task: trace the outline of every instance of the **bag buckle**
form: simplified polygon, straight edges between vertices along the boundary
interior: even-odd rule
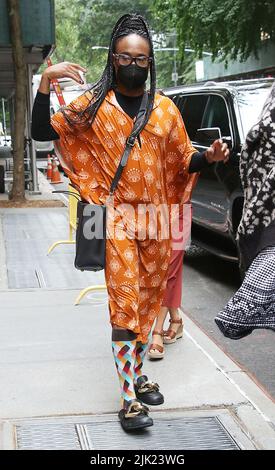
[[[136,137],[132,136],[129,136],[126,142],[126,144],[132,147],[136,144],[135,143]]]

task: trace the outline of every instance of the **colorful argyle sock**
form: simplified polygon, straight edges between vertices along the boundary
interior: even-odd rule
[[[144,357],[149,343],[143,344],[141,342],[137,342],[136,345],[135,354],[135,358],[134,377],[134,381],[136,381],[138,377],[140,377],[142,374],[142,369]]]
[[[130,402],[136,399],[134,388],[134,377],[135,355],[136,340],[132,341],[112,341],[112,348],[116,366],[119,378],[121,390],[121,404],[122,408],[127,408]]]

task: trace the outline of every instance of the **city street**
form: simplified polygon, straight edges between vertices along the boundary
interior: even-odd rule
[[[184,268],[183,316],[185,324],[183,339],[166,348],[165,359],[159,362],[145,361],[146,374],[159,383],[165,396],[165,405],[153,412],[156,423],[152,432],[140,436],[138,441],[121,432],[117,418],[118,400],[118,385],[110,353],[110,332],[106,293],[90,294],[76,307],[74,303],[82,287],[104,283],[104,273],[81,273],[73,268],[74,246],[58,246],[50,256],[45,256],[49,247],[54,241],[66,238],[68,231],[68,208],[57,207],[49,209],[1,209],[1,233],[5,242],[1,244],[0,259],[3,266],[0,321],[1,349],[0,379],[3,386],[0,401],[2,421],[0,425],[0,449],[105,448],[109,446],[113,449],[159,448],[191,449],[274,448],[274,432],[271,424],[274,418],[274,404],[255,382],[248,377],[248,370],[272,393],[271,360],[270,350],[273,339],[271,334],[266,335],[265,345],[255,361],[254,338],[263,338],[263,332],[255,334],[245,340],[235,343],[222,339],[213,322],[214,316],[237,287],[237,268],[227,264],[196,248],[192,248],[186,257]],[[47,197],[52,187],[45,181],[43,197]],[[171,442],[171,425],[176,430]],[[88,442],[81,437],[88,435]],[[230,354],[230,359],[221,349]]]
[[[241,340],[235,341],[225,338],[219,331],[213,319],[240,286],[240,280],[237,264],[232,263],[221,259],[192,244],[185,257],[184,266],[183,289],[182,305],[185,313],[193,320],[235,361],[257,382],[275,399],[275,377],[273,371],[274,355],[273,351],[274,345],[274,333],[267,330],[256,330],[249,336]],[[62,172],[62,178],[64,182],[58,185],[52,185],[53,190],[67,190],[69,179]],[[46,161],[40,161],[40,168],[46,168]],[[63,200],[68,199],[65,194]],[[75,279],[78,274],[75,272]]]
[[[274,355],[273,351],[274,345],[274,333],[267,330],[256,330],[249,336],[241,340],[235,341],[225,338],[219,331],[214,322],[214,317],[238,288],[240,284],[238,269],[236,264],[222,260],[215,256],[196,246],[192,245],[185,257],[184,264],[182,305],[185,313],[241,367],[246,372],[275,399],[275,377],[273,373]],[[43,236],[44,251],[41,255],[41,263],[42,269],[36,268],[35,273],[27,277],[26,273],[33,271],[31,258],[26,258],[24,265],[24,272],[21,277],[17,274],[15,279],[13,262],[10,258],[11,265],[9,271],[11,287],[32,288],[41,283],[41,287],[72,288],[85,287],[89,282],[90,273],[81,273],[69,267],[73,262],[73,247],[59,248],[55,255],[50,258],[47,262],[58,263],[48,267],[43,260],[44,254],[54,239],[63,238],[59,228],[65,223],[64,218],[59,215],[54,222],[54,229]],[[57,185],[51,185],[52,190],[66,190],[68,186],[68,179],[61,173],[64,183]],[[39,167],[45,171],[47,161],[39,160]],[[11,244],[10,254],[16,257],[16,252]],[[101,272],[97,276],[101,283],[105,281]],[[61,196],[63,201],[67,201],[67,195]],[[66,258],[66,277],[62,270],[65,266]],[[16,265],[17,273],[19,268]]]
[[[275,386],[274,363],[275,317],[275,60],[275,0],[249,2],[221,0],[218,5],[208,0],[136,0],[0,0],[0,446],[0,450],[86,450],[90,453],[76,453],[88,463],[116,466],[159,464],[189,464],[188,455],[196,459],[190,465],[220,462],[214,453],[187,452],[209,450],[275,450]],[[232,452],[225,457],[231,465],[247,458],[246,452]],[[255,460],[262,453],[248,454]],[[106,450],[111,457],[104,461]]]

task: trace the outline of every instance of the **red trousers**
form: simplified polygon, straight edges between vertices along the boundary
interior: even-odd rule
[[[162,305],[169,308],[179,308],[181,305],[183,273],[183,260],[186,246],[189,244],[191,231],[192,211],[191,204],[184,204],[179,215],[179,232],[175,232],[173,238],[173,248],[170,260],[167,283]]]
[[[182,293],[183,266],[184,250],[173,250],[170,260],[166,289],[163,300],[162,305],[169,308],[176,308],[180,307],[181,303]]]

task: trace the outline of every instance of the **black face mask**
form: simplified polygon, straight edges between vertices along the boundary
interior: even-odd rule
[[[117,77],[120,83],[125,86],[128,90],[133,90],[142,87],[145,83],[147,79],[148,75],[148,67],[140,67],[135,64],[131,64],[126,66],[119,66],[117,70]]]

